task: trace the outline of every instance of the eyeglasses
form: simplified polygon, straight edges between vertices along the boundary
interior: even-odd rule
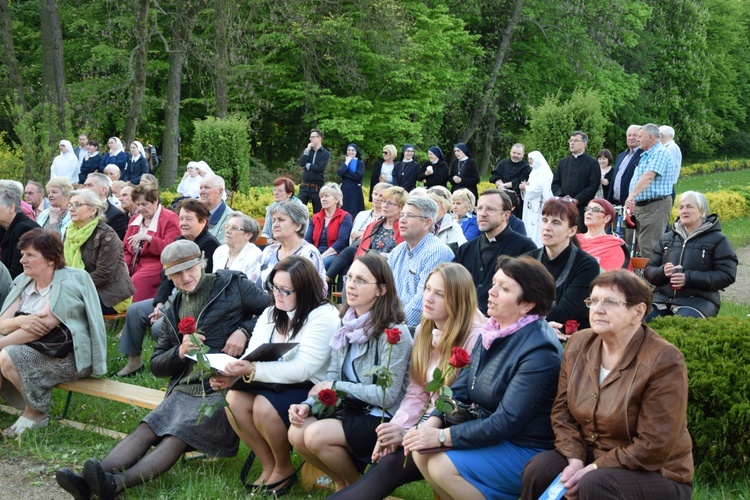
[[[348,284],[353,286],[358,287],[366,285],[377,285],[380,283],[374,282],[367,282],[360,278],[355,278],[348,274],[343,277],[345,287]]]
[[[400,212],[398,215],[399,219],[401,219],[405,218],[409,220],[411,220],[417,218],[424,219],[428,219],[428,217],[416,214]]]
[[[599,207],[587,206],[584,210],[584,212],[603,213],[604,211],[603,209]]]
[[[510,211],[508,210],[492,207],[483,206],[479,206],[475,209],[477,213],[481,212],[485,212],[490,214],[494,214],[499,212]]]
[[[246,232],[244,228],[241,228],[237,226],[226,224],[225,223],[224,228],[225,230],[238,231],[242,232]]]
[[[385,201],[381,204],[384,205],[386,205],[390,207],[395,207],[399,206],[399,204],[391,201]]]
[[[582,142],[584,142],[583,140],[577,139],[572,139],[567,142],[570,144]]]
[[[82,206],[89,206],[88,204],[76,202],[67,204],[67,209],[75,208],[73,209],[78,209]]]
[[[289,297],[291,295],[295,293],[295,290],[291,290],[279,287],[270,282],[266,282],[266,290],[270,293],[276,292],[285,297]]]
[[[606,309],[611,309],[618,305],[624,305],[626,306],[631,305],[626,301],[609,298],[588,297],[583,301],[588,308],[592,308],[596,306],[601,303]]]

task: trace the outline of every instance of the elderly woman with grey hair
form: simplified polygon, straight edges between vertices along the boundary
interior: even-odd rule
[[[457,190],[452,194],[451,199],[453,206],[453,218],[460,226],[467,240],[471,240],[480,234],[477,223],[477,219],[474,213],[476,202],[476,198],[472,192],[465,188]]]
[[[23,195],[11,181],[1,180],[0,185],[0,260],[5,266],[13,279],[24,271],[20,262],[21,258],[21,253],[17,246],[20,237],[26,232],[40,226],[21,211],[21,200]]]
[[[703,318],[717,316],[721,305],[720,291],[733,283],[736,278],[738,258],[728,239],[721,231],[721,226],[716,214],[710,214],[707,198],[701,193],[687,190],[677,198],[678,218],[674,223],[671,231],[662,235],[651,256],[644,272],[646,279],[655,286],[652,309],[647,318],[647,322],[655,317],[673,315]]]
[[[436,202],[438,207],[437,217],[434,229],[435,235],[455,252],[457,252],[459,246],[463,245],[467,240],[460,225],[454,219],[450,212],[453,206],[451,194],[447,189],[442,186],[434,186],[429,188],[426,196]]]
[[[84,270],[89,273],[97,290],[103,314],[123,313],[131,304],[135,288],[126,268],[123,255],[123,243],[113,229],[107,224],[103,202],[96,193],[88,189],[83,189],[71,192],[69,208],[72,223],[68,229],[64,245],[65,260],[68,266]]]
[[[267,278],[274,267],[279,261],[290,255],[304,256],[312,261],[324,282],[326,277],[324,265],[320,253],[316,247],[304,239],[309,221],[309,213],[306,207],[295,201],[288,200],[277,203],[271,212],[273,238],[277,242],[265,247],[262,254],[260,276],[256,283],[263,289]]]
[[[328,183],[320,189],[319,196],[322,209],[312,217],[304,239],[315,246],[321,254],[324,266],[327,270],[337,255],[347,247],[352,227],[352,215],[342,209],[343,193],[336,183]]]
[[[240,212],[235,212],[227,221],[225,225],[225,243],[217,248],[213,256],[213,270],[222,269],[238,270],[242,272],[254,283],[260,275],[260,269],[262,252],[254,243],[258,237],[261,230],[258,221]]]
[[[47,182],[46,188],[50,207],[41,212],[36,221],[40,227],[54,230],[60,234],[62,240],[64,240],[66,231],[71,221],[67,206],[70,195],[73,190],[73,186],[68,179],[61,177],[56,177]]]

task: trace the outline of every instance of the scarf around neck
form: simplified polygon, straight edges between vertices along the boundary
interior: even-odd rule
[[[513,324],[503,328],[502,329],[493,317],[488,319],[481,329],[480,333],[483,345],[485,349],[489,349],[494,341],[497,339],[507,337],[521,329],[527,325],[539,319],[540,315],[526,315]]]
[[[100,219],[98,216],[93,218],[90,222],[79,228],[77,224],[71,223],[67,228],[64,249],[64,254],[66,262],[68,266],[80,269],[85,269],[82,257],[81,246],[90,238],[97,226]]]
[[[342,319],[342,326],[333,335],[329,344],[332,349],[338,350],[350,344],[363,344],[369,341],[372,335],[364,331],[364,326],[370,316],[371,312],[370,310],[358,318],[353,307],[349,307]]]

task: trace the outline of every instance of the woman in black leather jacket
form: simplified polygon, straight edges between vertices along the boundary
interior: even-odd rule
[[[231,457],[237,453],[238,439],[221,408],[209,416],[201,416],[200,405],[222,403],[222,397],[211,389],[209,382],[211,371],[193,373],[194,362],[185,355],[195,348],[190,335],[180,333],[191,316],[195,321],[195,336],[214,353],[227,351],[230,345],[246,343],[257,317],[269,303],[269,297],[238,271],[219,270],[215,275],[203,271],[205,263],[198,245],[188,240],[178,240],[167,246],[160,257],[165,271],[179,291],[165,305],[162,333],[151,359],[151,370],[156,377],[171,377],[164,401],[143,419],[135,431],[119,442],[101,462],[89,458],[84,464],[82,477],[67,469],[58,470],[57,483],[76,498],[97,497],[101,500],[113,499],[123,491],[157,477],[170,469],[185,452],[195,450],[217,457]]]
[[[671,231],[662,236],[644,271],[644,276],[655,287],[652,310],[647,318],[647,322],[657,316],[675,315],[701,318],[717,316],[721,305],[719,290],[731,285],[736,279],[738,259],[729,241],[721,231],[721,226],[716,214],[708,215],[708,200],[700,192],[688,191],[681,194],[678,199],[678,217]]]
[[[462,371],[452,386],[453,398],[462,403],[476,406],[480,417],[445,428],[444,419],[435,411],[425,424],[409,430],[403,441],[405,452],[411,452],[419,470],[441,498],[517,498],[521,491],[521,473],[526,461],[536,454],[553,447],[554,438],[550,421],[551,408],[555,397],[562,352],[562,348],[553,331],[544,318],[552,304],[555,288],[553,278],[542,264],[527,256],[516,258],[500,256],[488,301],[489,319],[482,329],[480,339],[473,349],[470,365]],[[446,452],[422,454],[421,449],[445,447]]]

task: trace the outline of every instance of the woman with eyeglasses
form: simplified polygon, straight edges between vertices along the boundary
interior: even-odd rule
[[[259,235],[260,227],[256,220],[239,212],[234,212],[225,225],[225,244],[218,247],[214,253],[213,269],[228,269],[242,271],[251,281],[255,282],[260,275],[260,269],[262,252],[254,243]]]
[[[644,324],[644,319],[651,308],[651,293],[647,285],[632,272],[619,269],[604,273],[593,280],[590,287],[590,296],[586,299],[592,327],[573,336],[565,349],[551,419],[555,437],[555,449],[537,455],[524,467],[521,498],[525,500],[538,499],[559,473],[568,496],[582,500],[635,499],[691,499],[693,472],[692,440],[687,428],[687,407],[688,397],[687,370],[682,353]]]
[[[375,162],[371,176],[371,180],[370,185],[373,186],[380,182],[385,182],[390,184],[394,184],[394,180],[393,176],[397,154],[397,150],[395,146],[391,144],[383,146],[382,152],[382,156]],[[372,192],[368,200],[372,201]]]
[[[67,266],[85,270],[90,276],[97,290],[103,314],[123,313],[131,304],[135,289],[126,268],[123,255],[123,243],[111,227],[107,224],[103,204],[98,195],[88,189],[72,191],[68,207],[72,223],[68,228],[64,244],[64,253]]]
[[[624,241],[615,235],[606,233],[606,228],[610,226],[615,217],[614,207],[604,198],[595,198],[584,208],[584,222],[589,230],[585,233],[579,233],[577,237],[580,247],[597,260],[601,268],[605,271],[621,268],[626,268],[632,271],[632,266],[630,262],[630,250]]]
[[[576,330],[589,327],[588,312],[584,303],[591,281],[601,272],[597,260],[579,248],[576,236],[579,214],[574,199],[567,197],[549,199],[542,210],[541,240],[544,246],[529,253],[543,264],[555,279],[556,288],[555,299],[546,318],[559,332],[558,337],[564,341]]]
[[[329,344],[332,349],[332,359],[325,377],[310,390],[308,399],[289,408],[289,442],[309,462],[326,473],[340,490],[356,482],[371,459],[372,451],[377,439],[376,429],[384,418],[387,422],[394,415],[404,395],[408,381],[407,371],[412,342],[401,303],[397,295],[392,271],[384,257],[371,253],[359,257],[352,265],[346,277],[345,302],[341,310],[342,327],[334,333]],[[323,389],[339,390],[347,394],[340,411],[332,418],[321,418],[311,414],[313,399]],[[377,377],[369,372],[375,365],[385,366],[390,360],[389,369],[392,373],[392,384],[385,389],[385,408],[383,408],[383,390],[377,383]],[[397,344],[388,344],[386,330],[391,328],[401,330]]]
[[[223,373],[212,377],[211,386],[216,390],[232,387],[227,396],[229,406],[226,411],[230,423],[240,438],[251,450],[262,466],[261,475],[247,488],[257,493],[262,489],[273,495],[288,492],[295,482],[287,432],[290,426],[289,406],[306,398],[310,389],[325,378],[331,355],[330,338],[340,325],[337,308],[327,301],[317,270],[307,258],[292,255],[279,262],[270,274],[266,285],[274,303],[260,315],[244,355],[249,353],[266,343],[295,343],[299,344],[276,361],[261,362],[235,361],[229,363]]]
[[[169,379],[163,401],[140,422],[133,432],[117,443],[101,461],[91,458],[84,462],[82,475],[67,469],[59,469],[56,474],[57,483],[75,498],[114,499],[125,491],[158,477],[166,472],[187,452],[196,450],[213,457],[231,457],[237,454],[239,440],[230,425],[224,411],[216,411],[210,415],[201,414],[204,405],[221,405],[225,399],[210,387],[211,371],[194,371],[195,363],[187,354],[205,345],[211,355],[222,352],[230,340],[238,336],[244,338],[243,351],[256,317],[268,306],[268,296],[239,272],[226,270],[205,273],[205,261],[197,244],[188,240],[178,240],[166,246],[160,256],[164,271],[177,289],[164,313],[163,331],[151,357],[150,367],[154,376]],[[191,336],[183,333],[190,324],[196,330]]]
[[[738,258],[728,238],[722,232],[718,216],[709,212],[708,201],[704,194],[694,191],[686,191],[677,198],[678,217],[670,231],[662,235],[644,271],[644,276],[654,287],[654,305],[647,318],[647,322],[658,316],[684,316],[697,318],[714,317],[718,315],[721,305],[720,291],[734,283],[737,275]]]
[[[283,201],[295,201],[302,205],[302,202],[294,195],[296,186],[290,177],[282,176],[273,181],[272,193],[274,201],[266,207],[265,217],[261,235],[266,238],[269,245],[275,243],[273,237],[271,212],[276,205]]]
[[[341,179],[342,203],[342,209],[353,216],[359,213],[365,209],[363,192],[362,191],[362,181],[364,176],[365,164],[361,157],[360,150],[356,144],[352,143],[347,146],[345,160],[339,165],[338,174]]]
[[[428,161],[423,163],[420,170],[417,174],[417,180],[422,181],[426,189],[438,185],[446,187],[448,182],[449,172],[448,166],[444,158],[441,148],[437,146],[429,147],[428,154]]]
[[[390,186],[382,189],[381,212],[381,217],[368,224],[364,229],[358,244],[350,246],[340,253],[327,270],[328,281],[335,281],[338,276],[345,276],[356,256],[362,255],[368,252],[374,252],[386,255],[402,241],[398,225],[398,214],[402,209],[409,195],[404,189],[396,186]]]
[[[70,195],[73,190],[73,186],[68,179],[61,177],[56,177],[47,182],[46,187],[50,207],[42,211],[36,219],[37,224],[41,227],[53,230],[59,234],[64,241],[67,228],[71,222],[70,214],[68,210],[68,204]]]
[[[363,236],[367,226],[374,221],[381,219],[383,215],[381,210],[382,200],[382,193],[392,185],[388,183],[379,183],[371,187],[372,199],[372,208],[369,210],[364,210],[358,213],[354,219],[350,236],[350,245],[358,246]]]
[[[451,384],[452,400],[474,410],[474,415],[453,423],[435,410],[423,425],[409,429],[403,439],[404,449],[410,453],[421,473],[441,498],[479,499],[484,498],[508,500],[517,499],[521,490],[521,473],[525,462],[541,451],[552,448],[553,438],[550,416],[562,355],[562,347],[544,318],[554,298],[554,281],[542,265],[527,256],[516,258],[503,255],[498,258],[488,298],[487,310],[490,317],[481,328],[480,337],[471,353],[470,363]],[[432,449],[433,453],[419,453],[426,449]]]
[[[256,283],[261,287],[265,286],[268,276],[278,262],[291,255],[298,255],[308,258],[313,264],[324,282],[326,276],[322,258],[317,248],[304,239],[309,221],[309,213],[307,207],[295,201],[288,200],[277,203],[271,211],[272,227],[275,243],[265,247],[262,254],[260,275]]]
[[[478,308],[475,286],[469,272],[461,264],[443,263],[437,265],[427,278],[424,290],[421,324],[416,329],[409,370],[410,380],[406,394],[392,420],[377,427],[378,440],[372,451],[372,460],[375,465],[356,483],[330,497],[335,500],[350,499],[379,499],[388,497],[398,486],[423,479],[411,456],[407,461],[405,467],[402,441],[407,430],[427,420],[435,407],[431,400],[424,419],[419,420],[428,402],[429,393],[425,389],[437,367],[446,372],[453,347],[461,347],[470,353],[480,335],[480,330],[485,320]],[[452,374],[445,382],[448,386],[455,380],[456,374]]]
[[[158,190],[150,186],[136,186],[132,191],[131,197],[138,211],[130,220],[124,239],[124,259],[136,289],[133,301],[138,302],[142,300],[154,298],[159,283],[159,276],[161,268],[160,255],[166,246],[177,238],[180,234],[179,219],[178,215],[162,206]]]

